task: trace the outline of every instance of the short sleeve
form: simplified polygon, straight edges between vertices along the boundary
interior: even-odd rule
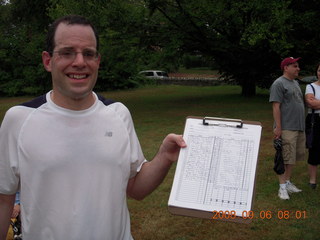
[[[308,94],[314,94],[313,90],[311,86],[311,84],[309,84],[306,86],[305,95]]]
[[[279,83],[281,82],[276,80],[272,85],[270,89],[270,93],[269,102],[277,102],[282,103],[283,99],[283,88],[282,84]]]
[[[130,178],[134,177],[140,170],[142,165],[147,161],[144,156],[141,147],[140,143],[136,134],[133,121],[130,113],[126,106],[121,103],[118,103],[118,102],[111,105],[118,114],[124,123],[126,127],[128,132],[131,152],[130,159]]]
[[[0,193],[5,194],[14,194],[18,191],[20,178],[19,168],[18,139],[20,130],[24,119],[23,115],[23,107],[14,107],[9,109],[4,118],[0,128],[0,184]]]

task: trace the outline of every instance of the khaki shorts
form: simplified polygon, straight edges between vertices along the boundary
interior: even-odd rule
[[[305,133],[302,131],[297,131],[283,130],[281,135],[282,141],[282,150],[284,162],[286,164],[295,164],[297,160],[298,161],[302,161],[305,160],[305,150],[306,152],[305,145]]]

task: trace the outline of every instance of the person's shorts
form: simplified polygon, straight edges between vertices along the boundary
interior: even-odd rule
[[[282,130],[281,139],[282,137],[282,152],[283,156],[284,164],[295,164],[297,160],[298,161],[302,161],[305,160],[305,154],[306,150],[305,145],[305,133],[302,131],[298,131]]]

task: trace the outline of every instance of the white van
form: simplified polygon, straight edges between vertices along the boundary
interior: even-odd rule
[[[167,78],[169,77],[167,73],[167,72],[159,70],[147,70],[139,72],[139,75],[141,75],[148,78],[153,78],[158,79]]]

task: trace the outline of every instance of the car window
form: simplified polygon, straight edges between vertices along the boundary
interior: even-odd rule
[[[166,72],[158,71],[156,72],[158,76],[161,76],[168,77],[168,74]]]
[[[156,71],[152,70],[148,70],[146,71],[142,71],[138,73],[146,77],[149,77],[154,78],[155,76],[155,78],[159,77],[161,78],[165,77],[169,77],[167,73],[168,72],[162,71]]]
[[[148,76],[153,76],[154,75],[153,72],[142,72],[143,75]]]

